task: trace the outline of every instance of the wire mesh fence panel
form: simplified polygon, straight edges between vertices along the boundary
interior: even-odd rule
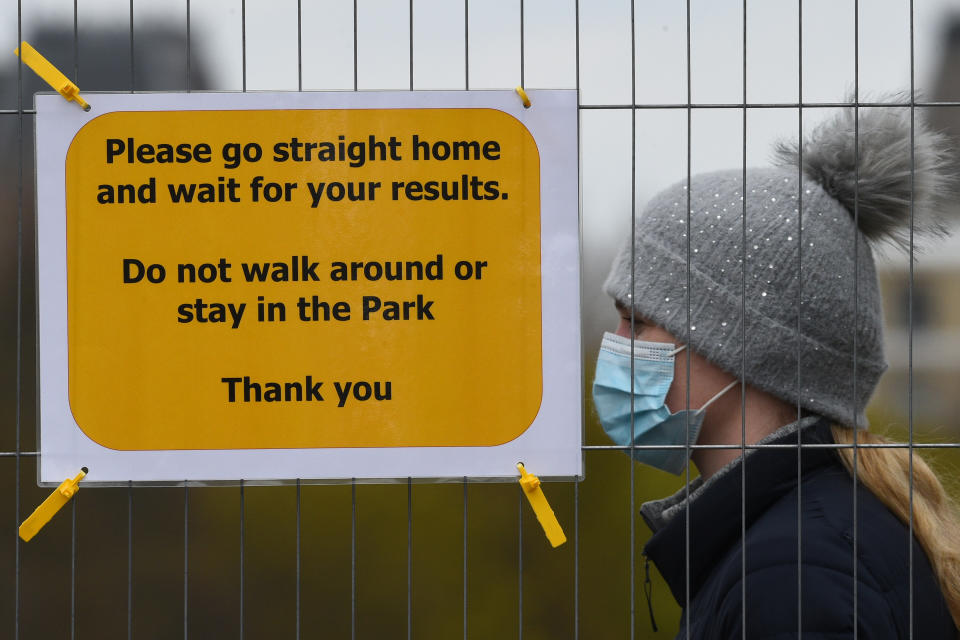
[[[154,638],[391,637],[646,638],[684,630],[693,597],[690,559],[709,532],[684,530],[684,589],[677,593],[643,555],[651,533],[640,505],[698,485],[690,466],[678,477],[632,462],[637,446],[611,444],[589,400],[600,335],[616,327],[617,314],[602,286],[622,240],[642,234],[644,205],[662,188],[712,171],[729,170],[747,197],[754,167],[772,167],[771,149],[778,139],[798,143],[832,118],[850,113],[859,150],[861,112],[872,106],[924,118],[948,136],[960,136],[960,23],[946,1],[687,3],[499,1],[300,1],[0,0],[0,50],[9,52],[26,39],[85,91],[265,91],[565,88],[579,90],[584,431],[584,480],[544,484],[552,506],[567,533],[568,544],[551,550],[519,487],[454,477],[441,482],[307,484],[297,480],[282,486],[130,486],[84,490],[29,545],[19,540],[16,528],[50,492],[38,486],[37,279],[33,94],[49,89],[12,55],[0,67],[0,292],[6,312],[0,320],[0,514],[5,514],[0,559],[0,629],[10,638]],[[872,427],[905,445],[865,445],[854,430],[854,487],[863,452],[907,447],[910,468],[906,525],[913,534],[914,459],[929,459],[953,496],[960,495],[954,473],[960,460],[959,400],[954,383],[960,364],[959,236],[918,252],[910,218],[904,257],[853,235],[843,251],[874,256],[882,292],[888,372],[867,410]],[[696,218],[721,220],[738,245],[730,270],[741,352],[728,374],[745,380],[754,337],[745,329],[755,273],[745,266],[764,241],[748,223],[747,199],[696,208],[692,189],[675,201],[677,228],[703,233]],[[820,212],[794,164],[796,212],[783,262],[767,268],[795,272],[799,293],[778,303],[793,314],[785,330],[798,354],[811,294],[826,280],[841,277],[853,326],[862,315],[863,272],[829,273],[807,253],[804,217]],[[712,304],[695,305],[696,274],[713,264],[684,231],[678,272],[683,318],[677,344],[695,343],[698,321],[703,333]],[[759,593],[747,592],[748,464],[736,467],[740,507],[728,516],[740,523],[741,631]],[[795,515],[797,635],[810,586],[803,581],[805,495],[800,488]],[[741,427],[732,442],[692,447],[696,451],[730,450],[734,458],[758,448],[743,410]],[[855,489],[850,562],[856,576],[864,531]],[[687,364],[679,409],[696,409],[691,393],[703,373]],[[798,433],[787,445],[798,486],[807,450]],[[864,373],[856,358],[866,347],[854,333],[850,363],[853,385]],[[908,587],[907,636],[915,634],[913,581]],[[853,637],[870,612],[853,606]],[[907,161],[913,182],[916,163],[912,124]],[[809,376],[796,356],[797,390]],[[737,387],[735,406],[746,407],[748,392]],[[907,543],[910,576],[919,559]],[[630,290],[647,274],[633,269]],[[856,220],[862,207],[856,196],[850,209]],[[797,400],[794,419],[808,414]],[[862,595],[852,580],[851,602]],[[645,320],[627,312],[628,324]]]

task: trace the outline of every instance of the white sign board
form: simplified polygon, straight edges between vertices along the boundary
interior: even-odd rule
[[[86,465],[90,483],[444,478],[505,479],[515,477],[517,461],[544,478],[581,476],[581,360],[579,342],[579,263],[577,99],[574,91],[531,91],[532,108],[525,109],[514,91],[453,92],[89,94],[90,113],[54,95],[36,96],[41,421],[39,481],[54,484]]]

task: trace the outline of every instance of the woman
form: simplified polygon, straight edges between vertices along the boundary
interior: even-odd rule
[[[678,638],[835,638],[957,640],[960,623],[960,522],[939,481],[918,454],[912,457],[913,540],[909,536],[911,502],[910,457],[907,448],[853,448],[848,445],[887,442],[868,431],[864,409],[884,369],[880,296],[870,244],[886,240],[905,244],[912,221],[919,232],[941,231],[934,215],[949,195],[945,140],[918,122],[911,133],[910,109],[877,107],[843,114],[817,129],[801,148],[779,147],[780,167],[747,171],[735,170],[699,175],[657,194],[637,218],[634,237],[617,255],[605,286],[622,315],[618,332],[603,336],[593,393],[601,424],[616,443],[641,447],[631,450],[637,460],[679,474],[691,456],[701,475],[674,496],[644,504],[640,511],[654,534],[645,548],[684,610]]]

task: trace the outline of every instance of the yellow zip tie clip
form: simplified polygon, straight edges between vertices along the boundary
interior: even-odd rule
[[[516,465],[521,474],[519,481],[528,500],[552,547],[556,548],[566,542],[566,537],[540,486],[540,481],[538,477],[527,472],[521,462]]]
[[[527,109],[531,107],[531,102],[527,94],[521,86],[517,86],[515,90],[517,94],[518,94],[522,101],[523,106]]]
[[[50,494],[19,527],[19,535],[25,542],[30,541],[79,490],[79,483],[88,472],[87,467],[83,467],[78,475],[73,479],[67,479],[62,482],[55,491]]]
[[[20,48],[15,49],[15,54],[21,57],[26,64],[45,81],[68,101],[75,101],[86,111],[90,111],[90,105],[80,97],[78,86],[72,82],[51,63],[28,43],[23,41]]]

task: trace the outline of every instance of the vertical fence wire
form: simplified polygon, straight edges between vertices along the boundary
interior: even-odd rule
[[[302,496],[300,478],[296,482],[296,548],[295,552],[296,560],[295,603],[295,640],[300,640],[302,619],[301,612],[301,574],[302,570],[301,547],[301,532],[302,528],[301,509]],[[302,41],[302,0],[297,0],[297,66],[298,92],[302,92],[303,88]]]
[[[580,527],[580,494],[579,492],[580,482],[574,481],[574,538],[573,542],[574,546],[574,627],[573,632],[574,640],[579,640],[580,620],[580,599],[579,582],[580,578],[579,571],[580,541],[579,537]]]
[[[79,76],[79,51],[78,28],[78,0],[73,0],[73,46],[74,68],[74,82],[79,85],[80,81]]]
[[[853,581],[853,640],[859,638],[858,609],[858,523],[858,429],[857,425],[858,413],[857,381],[858,373],[857,361],[858,349],[859,285],[859,198],[860,167],[859,157],[859,104],[860,100],[859,81],[859,0],[854,0],[854,166],[855,170],[854,183],[854,198],[853,309],[853,367],[852,372],[853,428],[853,466],[852,503],[853,546],[852,551]]]
[[[409,90],[414,91],[414,0],[409,0],[409,7],[408,11],[409,17]]]
[[[358,586],[357,563],[358,558],[357,551],[357,490],[356,481],[354,477],[351,481],[351,640],[356,640],[357,634],[357,592]],[[354,83],[353,90],[358,92],[358,0],[353,0],[353,77]]]
[[[465,475],[463,478],[463,534],[462,565],[463,573],[462,579],[463,585],[462,621],[463,631],[463,640],[467,640],[468,630],[468,547],[467,543],[468,537],[468,479]]]
[[[412,640],[412,574],[413,570],[412,549],[413,518],[412,509],[412,478],[408,476],[407,481],[407,597],[406,601],[407,613],[407,640]]]
[[[573,603],[574,611],[574,627],[573,632],[574,640],[579,640],[580,590],[580,577],[579,573],[580,563],[579,528],[579,481],[574,481],[574,585]],[[581,132],[581,121],[582,111],[580,107],[581,102],[580,89],[580,4],[579,0],[574,0],[575,22],[575,86],[577,93],[577,139],[579,147]],[[578,179],[582,174],[581,160],[578,156]],[[581,469],[585,466],[585,455],[581,450]],[[581,440],[583,440],[583,427],[581,423]],[[577,190],[582,194],[582,189]]]
[[[914,634],[914,554],[913,546],[914,534],[914,434],[913,411],[913,299],[914,277],[915,169],[915,112],[914,5],[913,0],[909,0],[909,45],[910,69],[910,172],[909,236],[908,255],[909,270],[908,277],[908,382],[907,386],[908,424],[908,498],[909,502],[908,521],[908,614],[908,639],[913,640]]]
[[[186,71],[186,79],[185,86],[188,93],[192,91],[192,63],[191,20],[191,0],[186,0],[185,16],[186,26],[186,59],[185,63]]]
[[[132,640],[133,599],[133,510],[134,506],[132,481],[128,481],[127,488],[128,509],[127,548],[127,639]]]
[[[77,514],[78,510],[79,496],[75,495],[72,501],[71,518],[71,578],[70,582],[71,586],[70,599],[70,636],[71,640],[76,639],[76,605],[77,557],[78,546],[77,533]]]
[[[524,493],[522,487],[518,487],[518,584],[518,639],[522,640],[523,636],[523,511]],[[525,88],[525,30],[524,26],[525,10],[524,0],[520,0],[520,86]]]
[[[686,72],[686,186],[686,215],[688,235],[690,229],[691,207],[692,131],[692,111],[691,2],[686,0],[685,22]],[[683,629],[686,639],[690,640],[690,602],[691,598],[690,587],[691,568],[690,563],[691,541],[690,508],[690,469],[688,463],[685,468],[685,481],[684,496],[685,508],[684,543],[685,577],[683,617]],[[691,315],[689,259],[689,237],[687,247],[688,252],[686,325],[689,339],[689,329],[691,322]],[[690,405],[690,355],[686,353],[686,386],[685,390],[686,408],[689,413]],[[686,433],[689,434],[689,417],[685,421]],[[689,435],[686,443],[689,448]]]
[[[631,85],[631,188],[630,192],[631,218],[630,241],[631,251],[631,308],[630,312],[631,326],[631,354],[636,340],[636,313],[632,298],[636,290],[636,246],[632,240],[636,233],[636,122],[637,112],[633,105],[637,105],[636,84],[636,51],[635,0],[631,0],[630,5]],[[635,465],[633,461],[635,452],[636,425],[634,416],[635,362],[631,357],[631,422],[630,455],[627,460],[628,476],[629,570],[629,636],[631,640],[635,637],[635,505]]]
[[[23,313],[22,297],[23,263],[23,84],[23,64],[22,57],[18,56],[17,67],[17,154],[18,161],[17,188],[17,210],[16,307],[17,311],[15,359],[16,363],[15,404],[15,489],[14,522],[15,570],[14,599],[14,639],[19,640],[21,603],[21,568],[22,563],[20,539],[18,533],[20,518],[21,486],[21,457],[22,381],[22,359]],[[17,0],[17,46],[23,41],[22,30],[22,0]]]
[[[297,61],[298,91],[303,92],[303,71],[302,48],[302,37],[303,33],[302,26],[302,0],[297,0]]]
[[[246,35],[246,0],[241,0],[241,41],[242,85],[242,91],[247,92],[247,58]]]
[[[184,481],[184,493],[183,497],[184,509],[184,547],[183,570],[183,634],[184,640],[188,639],[188,579],[189,575],[188,571],[189,565],[189,488],[186,481]]]
[[[746,527],[747,502],[746,497],[746,352],[747,347],[746,330],[746,277],[747,259],[746,255],[747,235],[747,157],[748,99],[747,86],[748,82],[747,67],[747,0],[742,1],[742,97],[743,103],[742,116],[741,183],[743,195],[741,217],[741,292],[740,309],[741,317],[740,408],[741,414],[740,461],[739,469],[741,482],[740,519],[741,578],[740,583],[741,607],[741,632],[743,640],[746,640],[747,618],[747,591],[746,568],[747,564]],[[687,272],[689,277],[691,269],[690,242],[691,228],[688,221],[688,241]],[[688,304],[690,299],[690,292],[688,288]]]
[[[797,360],[796,381],[797,412],[796,417],[798,424],[802,417],[801,399],[802,385],[801,379],[802,341],[803,265],[802,255],[803,249],[803,197],[804,193],[803,164],[804,135],[803,128],[803,0],[798,0],[798,94],[797,165],[797,231],[798,243],[797,266],[796,339],[797,346],[796,355]],[[802,638],[803,621],[802,594],[802,494],[802,429],[797,428],[797,509],[796,513],[797,523],[797,613],[798,639]]]
[[[525,87],[525,32],[524,17],[525,11],[524,0],[520,0],[520,86]]]
[[[357,586],[358,582],[357,569],[357,512],[356,479],[351,479],[351,640],[356,640],[357,628]]]
[[[295,638],[299,640],[301,635],[301,574],[302,570],[301,547],[301,528],[302,524],[301,515],[301,483],[299,478],[296,482],[296,591],[295,596],[296,600],[295,605]]]
[[[240,570],[239,574],[240,582],[239,596],[240,600],[239,623],[239,639],[244,640],[245,624],[245,568],[244,564],[245,558],[245,500],[244,481],[241,477],[239,485],[240,517]],[[247,92],[247,57],[246,34],[246,0],[241,0],[241,38],[242,60],[242,91]]]
[[[136,86],[135,54],[134,41],[134,0],[129,0],[129,38],[130,60],[130,93],[134,93]]]
[[[518,638],[522,640],[523,630],[523,499],[524,499],[522,487],[518,487],[517,502],[518,543],[517,547],[518,569],[517,574],[518,598]]]
[[[189,486],[185,479],[183,496],[184,512],[184,547],[183,570],[183,639],[188,640],[189,602]],[[192,92],[192,60],[191,17],[191,0],[186,0],[185,5],[186,33],[186,92]]]
[[[300,640],[302,619],[301,610],[301,596],[302,584],[301,574],[302,570],[301,547],[301,531],[302,527],[301,510],[302,491],[299,477],[296,481],[296,562],[295,611],[295,640]],[[297,57],[298,79],[298,93],[303,91],[302,39],[302,0],[297,0]]]
[[[353,5],[353,88],[354,92],[358,90],[358,0],[354,0]]]
[[[239,639],[243,640],[244,636],[244,624],[245,618],[244,613],[245,595],[244,591],[245,579],[245,515],[244,482],[241,478],[239,485],[240,512],[239,531],[240,536],[239,545],[239,576],[240,580],[239,591]]]
[[[413,497],[412,486],[412,478],[408,476],[407,481],[407,603],[407,640],[412,640],[412,581],[413,569],[412,546],[413,521],[412,502]],[[409,90],[414,91],[414,0],[409,0]]]
[[[128,497],[128,566],[127,605],[127,640],[132,640],[133,634],[132,624],[133,620],[133,520],[134,498],[132,481],[128,481],[127,491]],[[130,58],[130,94],[134,93],[136,89],[136,77],[134,31],[134,0],[129,0],[129,36]]]
[[[79,573],[78,560],[78,534],[77,519],[79,507],[79,493],[72,500],[71,525],[71,577],[70,586],[71,590],[70,597],[70,640],[75,640],[77,633],[77,585]],[[73,70],[74,82],[79,85],[79,48],[78,25],[78,0],[73,0],[73,7]],[[18,314],[21,312],[18,304]]]

